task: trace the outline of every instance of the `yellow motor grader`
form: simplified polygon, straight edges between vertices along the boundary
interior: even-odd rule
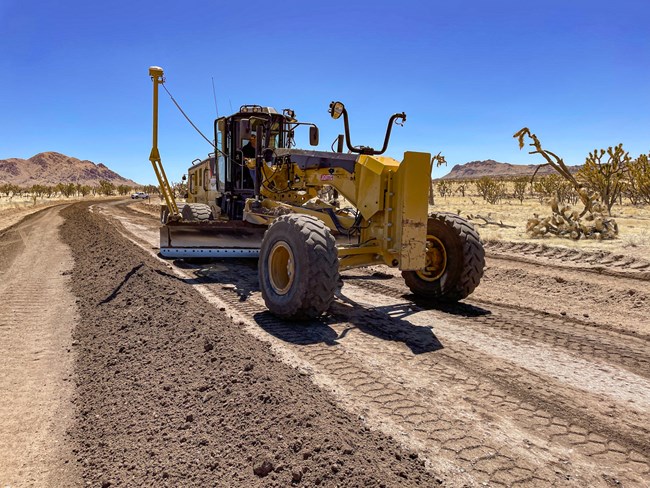
[[[479,283],[484,269],[484,250],[477,233],[470,223],[458,215],[446,213],[427,214],[431,158],[429,153],[405,152],[402,162],[380,155],[386,152],[393,124],[407,120],[404,113],[391,115],[381,150],[351,144],[348,114],[342,102],[331,102],[329,112],[334,120],[343,116],[345,135],[338,135],[336,152],[295,149],[294,133],[302,126],[309,127],[310,145],[319,144],[319,131],[314,124],[297,120],[294,111],[286,109],[280,113],[270,107],[243,105],[236,114],[214,120],[214,153],[190,166],[187,176],[187,204],[178,205],[163,169],[157,145],[158,88],[164,81],[162,68],[152,66],[149,70],[154,90],[153,146],[150,157],[166,203],[161,207],[160,254],[166,258],[229,257],[258,257],[259,283],[265,304],[272,313],[287,319],[316,318],[329,308],[339,284],[340,270],[373,265],[383,265],[400,269],[407,285],[415,295],[443,302],[454,302],[467,297]]]

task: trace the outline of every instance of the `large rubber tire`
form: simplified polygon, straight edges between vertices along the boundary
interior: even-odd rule
[[[282,318],[293,320],[300,320],[318,317],[327,311],[333,301],[339,280],[339,264],[335,240],[327,226],[320,220],[313,216],[298,214],[288,214],[277,217],[264,234],[259,258],[258,271],[262,296],[268,309],[274,314]]]
[[[209,205],[206,204],[196,203],[185,204],[182,209],[179,209],[181,213],[183,220],[190,221],[203,221],[212,220],[213,218],[212,210]]]
[[[478,285],[483,275],[485,260],[485,252],[477,232],[469,221],[455,214],[449,213],[436,213],[429,216],[427,230],[428,249],[437,246],[436,263],[434,267],[419,271],[403,271],[402,275],[405,280],[406,284],[415,295],[441,302],[455,302],[465,298],[471,294]],[[434,251],[429,250],[427,255],[431,256]]]

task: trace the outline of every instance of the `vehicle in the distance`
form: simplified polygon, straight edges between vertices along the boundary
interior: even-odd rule
[[[131,199],[149,199],[149,195],[147,193],[141,192],[137,192],[132,194],[131,195]]]

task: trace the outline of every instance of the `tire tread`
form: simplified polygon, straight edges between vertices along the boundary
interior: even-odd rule
[[[266,290],[264,274],[264,240],[259,265],[260,282],[263,296],[267,305],[272,312],[280,317],[295,320],[314,318],[325,313],[333,301],[339,278],[338,265],[338,258],[335,239],[322,221],[313,216],[301,214],[287,214],[277,218],[265,233],[264,239],[275,233],[277,229],[287,225],[286,232],[297,233],[304,241],[306,245],[307,262],[304,268],[307,273],[306,286],[301,287],[299,295],[291,303],[285,304],[281,307],[276,306],[269,295],[273,290]]]
[[[484,272],[485,262],[485,252],[479,235],[471,223],[464,218],[454,213],[441,212],[431,214],[429,218],[436,220],[445,226],[455,234],[461,246],[462,261],[460,275],[453,283],[445,283],[444,289],[432,291],[424,291],[420,280],[416,277],[414,272],[403,272],[406,283],[414,293],[445,302],[453,302],[464,299],[472,293],[479,284]]]

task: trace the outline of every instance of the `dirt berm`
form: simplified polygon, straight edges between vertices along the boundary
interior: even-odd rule
[[[85,483],[94,486],[365,486],[435,486],[443,482],[427,469],[416,454],[402,449],[395,441],[364,426],[363,422],[337,407],[333,398],[313,385],[309,377],[277,360],[269,349],[204,300],[189,281],[177,278],[165,266],[116,233],[114,227],[80,203],[61,212],[66,220],[61,229],[63,240],[72,247],[75,263],[71,278],[81,317],[72,342],[77,349],[75,408],[77,417],[69,434]]]

